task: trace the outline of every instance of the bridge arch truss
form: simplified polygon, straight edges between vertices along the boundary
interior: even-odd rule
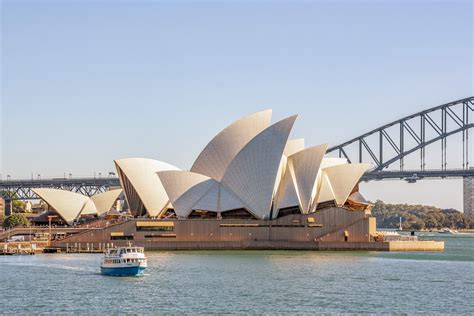
[[[346,158],[351,162],[372,162],[374,167],[365,178],[384,178],[384,175],[393,174],[393,178],[406,176],[410,173],[405,170],[405,157],[419,150],[419,168],[416,172],[430,176],[438,177],[474,175],[469,169],[469,129],[474,126],[472,112],[474,108],[474,97],[465,98],[441,105],[413,114],[375,129],[341,144],[330,148],[328,152],[336,153],[340,157]],[[462,169],[453,170],[447,168],[447,138],[452,135],[462,133]],[[426,170],[426,147],[436,142],[440,143],[441,162],[440,169],[434,170]],[[384,170],[399,161],[399,170],[388,172]],[[386,154],[388,147],[391,154]],[[374,138],[377,144],[374,145]]]

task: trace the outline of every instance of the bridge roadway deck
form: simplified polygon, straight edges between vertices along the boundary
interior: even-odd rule
[[[31,188],[40,187],[58,187],[62,186],[66,187],[79,186],[120,186],[119,178],[100,178],[92,177],[90,178],[63,178],[41,179],[22,179],[0,180],[0,187],[33,187]]]
[[[368,172],[362,176],[361,180],[364,181],[378,180],[389,179],[393,179],[420,180],[426,178],[453,178],[474,177],[474,170],[464,169],[455,169],[453,170],[407,170],[401,171],[397,170],[391,171],[386,171]]]

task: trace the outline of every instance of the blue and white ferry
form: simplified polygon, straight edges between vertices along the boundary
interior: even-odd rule
[[[129,246],[127,247],[122,247],[112,248],[107,251],[102,259],[101,268],[101,273],[105,275],[116,276],[138,276],[143,275],[147,265],[147,259],[144,253],[144,247],[137,247]]]

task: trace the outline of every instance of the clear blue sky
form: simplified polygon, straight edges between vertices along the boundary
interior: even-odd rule
[[[1,140],[0,174],[29,178],[31,173],[45,176],[86,175],[114,170],[112,159],[128,157],[147,157],[162,160],[187,169],[200,151],[212,137],[229,123],[243,115],[267,108],[274,108],[274,120],[296,113],[300,114],[292,136],[305,138],[308,145],[323,143],[335,144],[408,114],[473,94],[473,10],[471,1],[352,1],[332,3],[328,1],[285,2],[281,1],[186,2],[180,1],[1,1]],[[410,185],[398,182],[374,182],[362,187],[370,199],[414,202],[461,208],[462,187],[460,181],[432,181]]]

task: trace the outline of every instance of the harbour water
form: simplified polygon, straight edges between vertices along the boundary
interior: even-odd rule
[[[144,277],[107,277],[100,274],[100,254],[56,254],[29,256],[0,256],[1,313],[22,315],[40,313],[69,314],[112,314],[117,313],[140,314],[285,314],[289,313],[312,314],[316,312],[337,313],[425,313],[474,314],[474,236],[443,236],[435,234],[426,238],[446,241],[446,252],[429,253],[332,252],[294,251],[205,251],[147,252],[148,268]]]

